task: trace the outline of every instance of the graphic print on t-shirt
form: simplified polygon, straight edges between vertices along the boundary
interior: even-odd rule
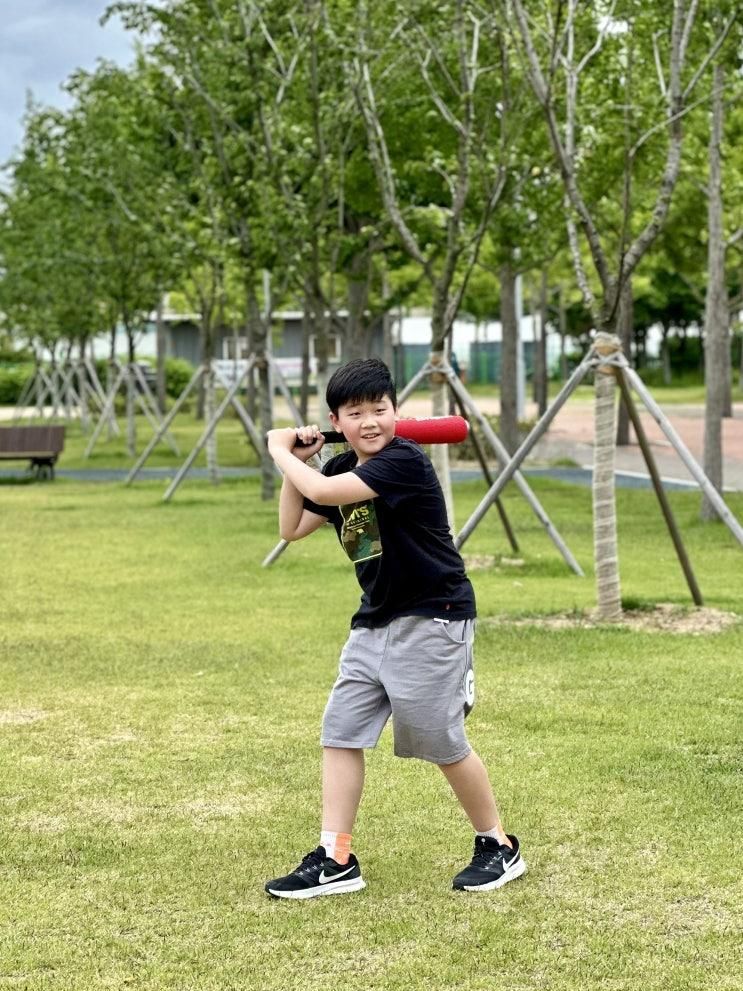
[[[382,548],[377,517],[373,501],[369,500],[355,503],[339,507],[343,518],[343,522],[341,530],[341,539],[343,547],[351,561],[355,564],[382,556]]]

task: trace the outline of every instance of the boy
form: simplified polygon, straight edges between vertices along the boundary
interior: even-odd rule
[[[330,520],[334,525],[344,549],[354,564],[363,595],[340,659],[340,669],[323,717],[323,813],[320,843],[292,873],[266,883],[270,896],[299,899],[354,891],[365,887],[357,857],[351,852],[351,837],[364,783],[364,749],[374,747],[388,718],[392,715],[395,755],[426,760],[439,765],[476,831],[474,859],[453,880],[455,890],[490,891],[526,873],[517,838],[503,832],[486,769],[467,741],[463,720],[474,704],[472,653],[475,611],[474,593],[450,534],[443,495],[429,459],[417,444],[394,436],[397,413],[396,391],[386,364],[377,359],[359,359],[340,367],[329,380],[326,396],[333,428],[343,434],[351,450],[331,458],[320,473],[305,464],[325,443],[317,425],[270,431],[268,449],[283,475],[279,512],[282,539],[300,540]]]

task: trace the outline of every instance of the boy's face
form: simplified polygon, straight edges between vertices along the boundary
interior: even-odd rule
[[[334,429],[341,431],[358,456],[360,464],[387,446],[393,438],[395,433],[396,409],[387,395],[375,402],[366,401],[344,404],[338,408],[337,414],[330,413],[329,418]]]

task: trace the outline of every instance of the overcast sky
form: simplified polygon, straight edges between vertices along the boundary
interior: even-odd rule
[[[75,68],[93,69],[99,56],[124,65],[128,64],[133,56],[132,35],[125,32],[118,18],[110,20],[104,28],[98,23],[107,6],[107,0],[0,0],[0,163],[4,163],[20,145],[23,131],[22,124],[27,91],[31,91],[35,99],[47,105],[63,107],[67,104],[61,85]]]

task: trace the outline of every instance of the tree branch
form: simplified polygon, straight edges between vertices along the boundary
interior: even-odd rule
[[[354,89],[359,109],[365,124],[368,138],[370,155],[384,203],[394,227],[411,257],[420,264],[432,282],[434,278],[434,274],[415,237],[402,216],[396,196],[394,175],[384,134],[381,125],[368,65],[365,43],[361,48],[362,62],[357,55],[353,62],[357,79]]]
[[[589,244],[594,264],[605,292],[610,292],[613,282],[595,222],[584,201],[579,189],[575,172],[574,149],[569,153],[560,135],[553,99],[546,86],[541,66],[526,19],[522,0],[511,0],[516,21],[526,55],[530,81],[545,114],[552,145],[571,205],[579,220]],[[575,114],[576,91],[569,74],[569,82],[566,113],[570,121]],[[568,132],[568,141],[573,140]]]
[[[713,46],[707,54],[698,68],[692,79],[684,91],[683,96],[685,101],[693,90],[710,63],[720,49],[738,16],[738,12],[733,12],[727,20]]]

